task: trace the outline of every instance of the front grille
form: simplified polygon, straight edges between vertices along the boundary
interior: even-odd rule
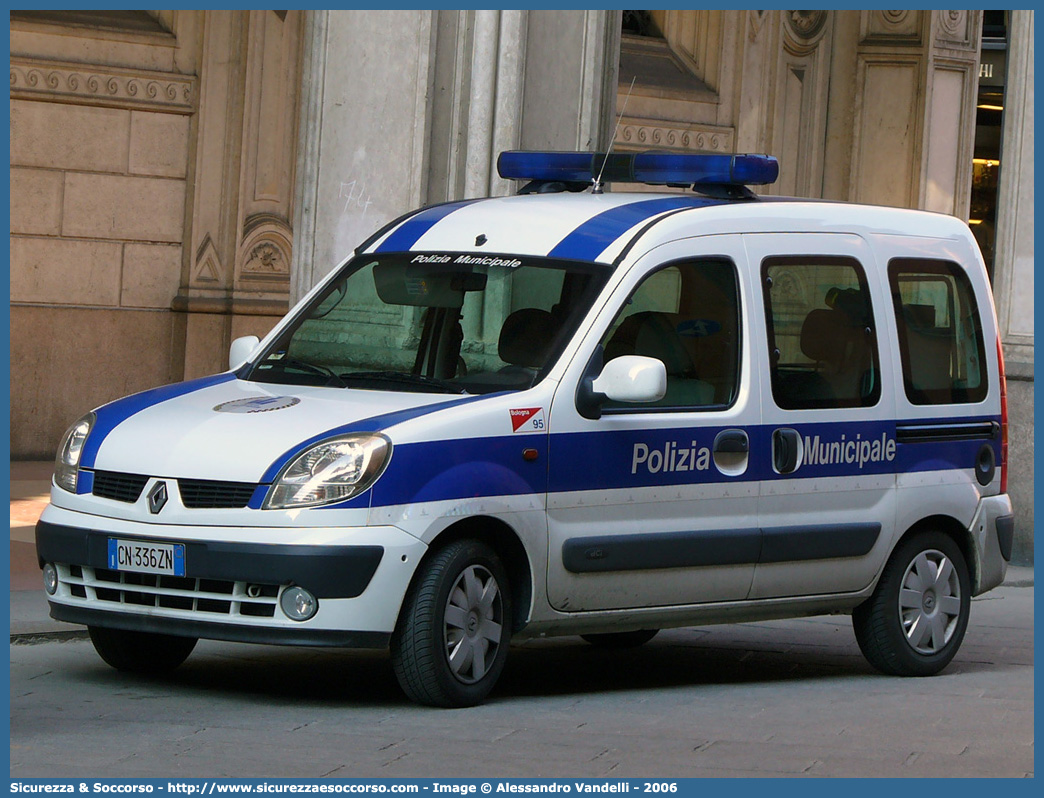
[[[191,479],[177,479],[178,485],[184,507],[192,509],[232,509],[243,508],[247,506],[257,486],[252,483]],[[95,471],[92,491],[93,495],[122,502],[133,503],[137,502],[150,477],[143,475],[103,471]]]
[[[72,598],[152,608],[155,614],[164,615],[164,611],[186,611],[234,617],[274,618],[280,586],[276,585],[113,571],[82,566],[58,564],[59,583],[67,588]]]
[[[256,484],[207,480],[177,479],[183,505],[187,508],[201,509],[224,508],[241,508],[246,507],[256,488]]]
[[[92,491],[93,495],[122,502],[136,503],[149,478],[141,475],[102,471],[95,471]]]

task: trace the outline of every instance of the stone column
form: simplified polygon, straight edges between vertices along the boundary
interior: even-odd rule
[[[355,246],[388,221],[426,201],[429,117],[434,43],[433,11],[331,11],[310,13],[304,57],[308,82],[304,89],[301,136],[305,146],[299,156],[296,195],[304,206],[298,218],[302,226],[294,236],[303,249],[292,283],[293,301],[299,299],[307,290],[351,253]]]
[[[374,231],[404,213],[428,203],[510,193],[514,187],[497,176],[495,165],[500,151],[517,147],[571,149],[607,144],[617,60],[618,16],[614,11],[482,11],[312,12],[306,26],[304,99],[297,190],[299,213],[295,240],[303,253],[294,263],[292,295],[296,300]]]
[[[1009,489],[1016,511],[1016,535],[1013,558],[1018,563],[1033,563],[1034,447],[1034,303],[1034,10],[1011,12],[998,199],[997,240],[994,281],[994,292],[1007,369],[1009,418]]]
[[[857,65],[853,154],[848,198],[857,202],[927,209],[966,217],[970,193],[970,165],[973,145],[980,27],[980,11],[883,11],[860,12],[860,39],[856,54]]]
[[[313,282],[311,266],[315,257],[315,234],[318,205],[318,167],[320,151],[320,124],[322,117],[326,63],[325,52],[330,12],[325,10],[304,11],[302,42],[301,77],[301,91],[298,122],[298,146],[296,167],[295,210],[293,225],[296,235],[291,264],[291,295],[293,303],[305,295]]]
[[[292,241],[293,201],[301,11],[215,11],[206,13],[200,72],[201,78],[200,101],[195,132],[193,192],[181,289],[171,306],[183,314],[184,378],[225,370],[230,339],[246,334],[264,335],[287,309]]]

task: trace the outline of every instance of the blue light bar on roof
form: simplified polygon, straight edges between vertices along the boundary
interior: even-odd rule
[[[716,185],[737,186],[774,183],[778,176],[778,162],[773,156],[757,154],[643,153],[611,153],[504,151],[498,158],[498,173],[505,179],[591,183],[601,175],[602,182],[618,182],[704,186]]]

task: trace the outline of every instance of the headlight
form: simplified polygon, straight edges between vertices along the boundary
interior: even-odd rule
[[[75,492],[79,464],[84,444],[95,422],[96,418],[94,413],[89,413],[78,420],[66,431],[60,444],[56,458],[54,479],[58,486],[70,492]]]
[[[382,435],[366,433],[341,436],[324,441],[306,450],[293,459],[277,476],[263,505],[263,509],[282,509],[323,505],[348,499],[366,490],[376,481],[389,459],[391,452],[391,442]]]

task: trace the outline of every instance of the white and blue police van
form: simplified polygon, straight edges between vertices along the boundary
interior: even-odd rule
[[[771,156],[505,152],[497,163],[502,177],[522,181],[518,195],[429,206],[397,219],[361,245],[264,337],[233,341],[228,372],[135,394],[95,409],[74,423],[60,443],[50,502],[37,526],[37,548],[52,617],[87,626],[100,657],[120,671],[165,672],[183,663],[198,639],[386,649],[402,689],[417,702],[445,706],[473,705],[488,695],[504,668],[511,640],[575,634],[598,646],[639,645],[663,628],[836,613],[851,614],[859,646],[873,667],[887,674],[932,675],[951,662],[966,632],[971,598],[1003,582],[1015,525],[1006,489],[1007,419],[1002,353],[986,270],[968,226],[955,218],[925,212],[755,195],[749,186],[773,183],[779,167]],[[602,182],[664,184],[659,193],[603,192]]]

